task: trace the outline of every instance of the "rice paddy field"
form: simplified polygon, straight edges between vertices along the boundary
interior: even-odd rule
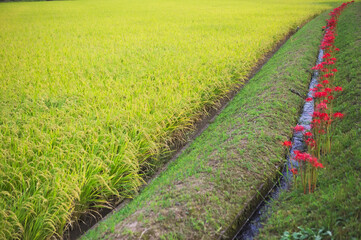
[[[112,202],[133,196],[143,182],[141,169],[169,149],[170,145],[191,128],[193,123],[203,115],[210,106],[216,106],[220,99],[242,84],[255,64],[283,38],[298,26],[323,11],[335,5],[337,1],[285,0],[278,1],[262,0],[247,1],[241,0],[168,0],[80,0],[76,1],[24,2],[0,3],[0,239],[46,239],[62,235],[63,231],[83,214],[95,208],[108,206]]]

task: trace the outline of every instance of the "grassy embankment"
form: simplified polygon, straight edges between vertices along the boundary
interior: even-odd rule
[[[302,232],[296,227],[301,227],[305,229],[315,228],[316,234],[320,228],[331,231],[335,239],[361,239],[361,233],[361,117],[361,2],[352,4],[342,13],[338,26],[338,36],[334,45],[341,49],[337,56],[337,84],[345,89],[334,104],[336,111],[344,113],[345,117],[338,125],[332,143],[332,149],[331,154],[322,157],[321,161],[325,166],[319,177],[319,186],[314,194],[304,195],[301,189],[294,189],[281,195],[280,199],[273,204],[273,214],[267,222],[265,227],[261,232],[259,239],[279,239],[284,231],[295,232]]]
[[[0,224],[0,238],[44,239],[54,234],[61,234],[67,224],[89,210],[89,206],[106,206],[109,200],[132,196],[142,182],[140,172],[145,160],[159,155],[193,123],[211,105],[216,105],[219,99],[242,82],[256,62],[292,29],[302,22],[332,5],[329,1],[252,1],[218,0],[210,2],[205,0],[183,1],[154,0],[148,1],[95,1],[60,1],[0,4]]]
[[[141,235],[145,239],[213,239],[222,234],[226,235],[232,233],[237,225],[234,221],[237,214],[245,208],[247,203],[257,192],[263,184],[267,184],[267,179],[274,177],[277,173],[277,167],[284,158],[284,152],[280,143],[291,136],[291,129],[297,121],[303,98],[291,92],[292,89],[303,95],[306,94],[311,74],[311,68],[315,63],[319,45],[322,35],[321,27],[325,20],[325,13],[309,23],[292,37],[286,43],[239,93],[203,134],[198,137],[189,148],[158,177],[151,183],[131,202],[85,235],[82,239],[138,239]]]

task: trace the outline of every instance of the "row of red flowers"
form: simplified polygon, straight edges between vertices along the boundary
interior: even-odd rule
[[[321,63],[316,65],[311,69],[319,71],[318,83],[314,88],[310,89],[314,95],[304,100],[308,102],[315,101],[315,110],[312,116],[311,130],[306,130],[301,124],[294,127],[294,132],[302,132],[306,143],[308,152],[302,152],[298,150],[294,150],[293,155],[293,159],[290,159],[291,167],[290,171],[293,175],[296,188],[298,179],[301,181],[305,194],[313,192],[316,188],[318,169],[325,167],[320,160],[321,156],[330,152],[332,137],[336,123],[345,116],[339,112],[333,113],[333,102],[343,90],[342,86],[337,86],[336,75],[338,71],[335,65],[337,61],[336,53],[340,51],[334,44],[335,38],[337,35],[337,27],[338,19],[342,11],[350,4],[355,1],[344,3],[340,6],[334,9],[328,14],[332,17],[327,20],[327,25],[323,27],[325,34],[320,47],[324,53],[323,58]],[[292,147],[292,141],[286,141],[282,144],[288,148]],[[292,161],[296,161],[298,166],[293,166]]]

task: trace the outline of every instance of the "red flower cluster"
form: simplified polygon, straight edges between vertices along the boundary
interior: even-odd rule
[[[338,86],[334,88],[334,91],[339,92],[343,91],[342,87]]]
[[[336,48],[334,44],[336,36],[336,29],[338,21],[338,17],[348,4],[355,2],[351,1],[343,4],[339,7],[330,12],[331,18],[327,20],[327,25],[321,28],[325,29],[325,34],[320,46],[324,53],[322,58],[322,62],[311,68],[322,73],[319,78],[319,83],[313,88],[309,90],[313,92],[313,97],[309,97],[304,100],[307,102],[315,101],[315,111],[312,116],[311,128],[312,132],[305,130],[304,126],[298,125],[293,128],[294,132],[303,132],[304,139],[309,152],[294,151],[294,160],[298,162],[298,168],[293,168],[291,160],[291,170],[297,187],[297,177],[301,178],[301,181],[304,188],[304,193],[308,192],[310,193],[315,190],[317,181],[317,169],[325,167],[319,160],[322,154],[331,151],[331,140],[334,122],[338,119],[342,119],[345,115],[339,112],[333,113],[333,102],[339,92],[343,91],[342,86],[335,86],[335,77],[338,71],[335,65],[337,61],[335,55],[340,49]],[[291,147],[292,142],[286,140],[282,146]]]
[[[310,154],[301,152],[297,150],[294,151],[295,156],[295,160],[297,160],[299,162],[306,162],[310,163],[313,167],[318,168],[323,168],[325,167],[321,164],[323,163],[318,162],[318,159]]]
[[[322,28],[325,29],[325,34],[321,44],[321,48],[325,52],[322,58],[322,62],[313,67],[312,69],[317,70],[323,73],[319,78],[319,83],[312,89],[315,100],[315,107],[316,111],[314,112],[311,126],[314,134],[315,142],[311,140],[307,139],[307,144],[311,149],[315,149],[318,151],[313,153],[320,157],[321,153],[329,152],[331,148],[332,124],[336,119],[341,119],[344,115],[341,113],[337,113],[333,114],[333,102],[339,93],[343,91],[342,86],[335,86],[335,77],[338,71],[338,69],[334,66],[338,60],[334,54],[340,50],[334,46],[334,42],[337,35],[336,30],[338,19],[341,13],[347,6],[354,1],[344,3],[339,7],[330,12],[331,18],[327,20],[327,25]]]
[[[306,132],[305,134],[304,132],[304,135],[306,138],[311,137],[314,135],[310,132]]]
[[[294,127],[294,131],[296,132],[300,132],[304,131],[304,126],[300,125],[296,125],[296,127]]]
[[[336,118],[343,118],[344,116],[345,115],[339,112],[338,112],[333,115],[335,119]]]
[[[316,141],[314,139],[310,138],[306,140],[307,147],[308,146],[312,148],[316,147]]]
[[[285,143],[284,141],[282,145],[287,147],[291,147],[292,146],[292,142],[290,141],[285,141]]]

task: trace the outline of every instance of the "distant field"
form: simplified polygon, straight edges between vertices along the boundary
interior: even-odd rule
[[[93,206],[102,206],[115,196],[119,198],[132,196],[142,182],[138,171],[148,158],[161,153],[174,138],[175,134],[187,129],[194,119],[205,111],[205,107],[216,104],[218,99],[240,84],[255,63],[292,29],[321,11],[331,7],[332,1],[288,0],[277,1],[201,0],[184,1],[166,0],[117,0],[90,1],[65,1],[10,3],[0,3],[0,238],[44,239],[54,234],[61,234],[66,225]]]

